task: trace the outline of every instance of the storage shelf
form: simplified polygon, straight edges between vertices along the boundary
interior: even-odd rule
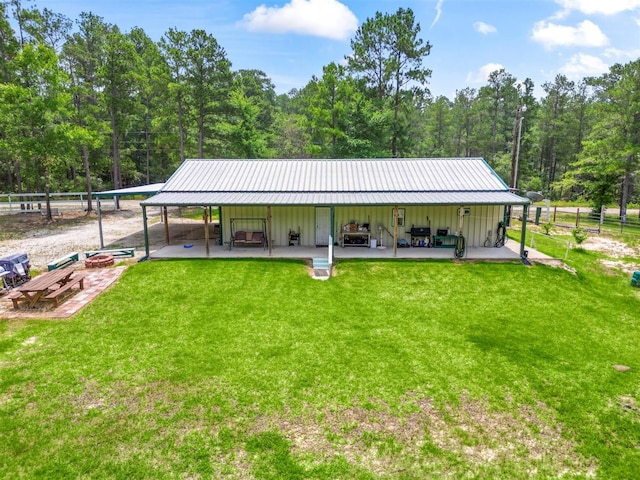
[[[341,246],[344,247],[370,247],[370,232],[343,232]]]
[[[458,236],[454,235],[449,235],[439,236],[434,236],[433,247],[436,248],[455,248],[457,244]]]

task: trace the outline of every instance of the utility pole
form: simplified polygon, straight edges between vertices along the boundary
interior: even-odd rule
[[[522,123],[527,108],[526,103],[522,105],[517,107],[514,128],[514,138],[512,151],[511,168],[510,181],[509,186],[512,193],[517,193],[517,185],[518,169],[520,146]],[[512,207],[510,204],[507,208],[507,216],[506,220],[509,227],[511,224],[511,217]]]
[[[524,118],[524,113],[526,112],[527,108],[526,104],[517,107],[514,128],[514,141],[512,151],[510,185],[510,189],[514,194],[517,190],[517,185],[519,161],[520,145],[522,125]]]

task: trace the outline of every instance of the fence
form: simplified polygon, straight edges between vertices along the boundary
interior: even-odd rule
[[[580,227],[588,231],[596,233],[640,235],[640,220],[637,216],[637,210],[630,210],[625,218],[621,218],[616,212],[608,213],[605,207],[599,212],[587,207],[534,206],[529,208],[529,221],[538,224],[550,223],[557,227],[572,229]],[[512,217],[522,218],[522,207],[513,207],[512,212]]]
[[[571,246],[571,242],[566,240],[557,238],[547,235],[535,232],[531,232],[530,241],[530,247],[533,249],[537,249],[539,244],[543,245],[550,242],[556,244],[553,246],[560,248],[564,250],[564,256],[563,260],[567,260],[568,256]]]
[[[46,193],[24,193],[20,194],[14,193],[12,194],[0,194],[0,214],[6,214],[42,212],[46,211]],[[84,211],[87,207],[87,192],[68,192],[66,193],[52,193],[49,195],[51,207],[55,208],[59,211],[65,210],[70,211]],[[101,203],[103,209],[109,208],[110,202],[102,198]],[[116,209],[116,204],[114,200],[112,209]]]

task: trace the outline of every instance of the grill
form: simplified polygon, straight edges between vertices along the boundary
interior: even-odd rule
[[[412,226],[410,231],[411,237],[411,245],[415,247],[429,247],[431,244],[431,231],[430,227],[420,227]]]
[[[430,236],[431,234],[430,227],[412,227],[410,232],[412,237],[413,236]]]
[[[26,282],[30,279],[30,262],[26,253],[24,253],[11,255],[6,257],[0,258],[0,272],[8,272],[4,279],[8,287],[14,287]]]

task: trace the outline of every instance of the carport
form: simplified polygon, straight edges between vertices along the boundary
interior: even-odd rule
[[[94,192],[93,196],[96,200],[96,208],[97,212],[99,233],[100,249],[105,249],[103,234],[102,218],[101,199],[113,198],[115,206],[117,203],[117,199],[128,196],[152,196],[159,192],[165,184],[163,183],[155,183],[153,184],[145,185],[99,192]]]

